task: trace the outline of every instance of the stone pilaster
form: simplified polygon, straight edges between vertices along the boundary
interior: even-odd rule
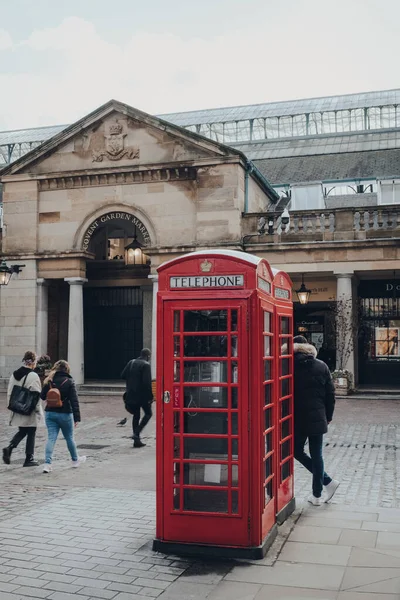
[[[40,355],[47,354],[48,338],[48,286],[46,280],[42,278],[37,278],[37,302],[36,325],[36,351],[39,357]]]
[[[68,332],[68,359],[71,369],[71,374],[78,385],[84,383],[84,329],[83,306],[83,285],[88,280],[78,277],[64,278],[70,286],[69,319]]]

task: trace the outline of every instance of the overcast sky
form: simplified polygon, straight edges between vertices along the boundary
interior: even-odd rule
[[[71,123],[113,97],[152,114],[375,90],[400,87],[400,77],[398,68],[400,8],[400,0],[105,0],[0,0],[0,130]]]

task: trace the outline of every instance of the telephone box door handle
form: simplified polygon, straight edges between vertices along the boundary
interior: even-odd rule
[[[170,401],[170,392],[168,391],[164,391],[163,398],[165,404],[168,404]]]

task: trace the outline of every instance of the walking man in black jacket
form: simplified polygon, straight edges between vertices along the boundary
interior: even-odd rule
[[[126,391],[124,398],[126,408],[133,416],[132,420],[134,448],[139,448],[146,445],[140,440],[140,433],[152,417],[152,412],[151,405],[153,400],[152,385],[151,368],[149,363],[151,355],[150,350],[145,348],[141,352],[139,358],[130,361],[123,370],[121,376],[126,382]],[[144,415],[140,421],[141,409],[143,410]]]
[[[317,359],[317,350],[313,345],[309,344],[304,336],[295,336],[294,342],[294,457],[313,475],[312,492],[307,501],[318,507],[322,504],[322,491],[325,486],[325,494],[324,501],[328,502],[333,496],[339,485],[339,481],[333,479],[324,472],[323,451],[323,436],[328,430],[328,424],[332,421],[335,403],[334,387],[329,369],[325,363]],[[308,438],[310,456],[305,453],[304,448]]]

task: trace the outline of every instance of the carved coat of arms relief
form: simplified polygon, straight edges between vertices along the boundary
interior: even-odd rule
[[[121,124],[116,121],[108,126],[106,133],[104,136],[105,140],[105,146],[104,150],[98,151],[94,151],[92,155],[92,162],[102,162],[104,158],[114,161],[122,159],[122,158],[135,159],[139,158],[140,152],[138,147],[125,147],[125,141],[126,133],[122,124]]]

